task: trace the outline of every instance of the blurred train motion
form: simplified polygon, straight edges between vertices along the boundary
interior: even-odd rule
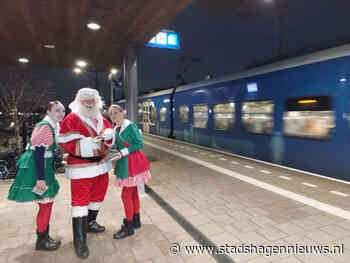
[[[350,181],[350,163],[348,159],[350,155],[350,94],[349,90],[350,72],[350,44],[256,68],[216,79],[207,80],[146,95],[139,98],[138,113],[139,124],[144,132],[178,139],[200,145],[214,148],[252,158],[307,171],[325,176]],[[125,106],[125,101],[118,102]]]

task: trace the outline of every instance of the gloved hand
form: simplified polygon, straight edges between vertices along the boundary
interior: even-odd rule
[[[81,139],[80,140],[80,146],[81,156],[86,157],[93,157],[94,155],[94,150],[98,150],[100,147],[100,145],[98,143],[94,142],[94,138],[90,137],[85,137]]]
[[[106,142],[107,141],[112,140],[112,139],[114,135],[114,130],[110,128],[108,128],[103,132],[102,136]]]

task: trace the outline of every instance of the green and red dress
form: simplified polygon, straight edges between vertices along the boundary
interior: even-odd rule
[[[119,187],[131,187],[136,186],[141,183],[145,183],[151,179],[150,166],[148,161],[142,151],[143,143],[142,135],[135,124],[125,118],[120,128],[116,128],[115,136],[113,141],[114,147],[122,153],[122,158],[117,161],[117,167],[115,171],[116,179],[115,185]]]
[[[37,178],[35,162],[34,155],[34,147],[31,142],[28,144],[26,152],[21,156],[16,165],[18,169],[17,174],[14,181],[9,190],[8,199],[19,202],[24,202],[37,201],[41,203],[52,202],[59,190],[59,184],[55,176],[53,164],[54,156],[54,151],[57,147],[56,140],[56,133],[54,124],[50,118],[46,118],[35,125],[35,129],[40,127],[44,125],[48,125],[49,129],[52,133],[53,143],[47,147],[44,155],[45,169],[45,181],[48,188],[43,195],[39,195],[32,192],[33,187],[36,185],[38,179]]]

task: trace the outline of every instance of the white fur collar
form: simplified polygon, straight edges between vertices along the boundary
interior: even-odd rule
[[[44,120],[50,123],[52,127],[56,130],[58,129],[58,123],[57,123],[52,120],[52,118],[51,118],[47,115],[46,115],[43,120]]]
[[[58,141],[59,127],[60,129],[59,124],[60,123],[57,123],[51,118],[47,115],[46,115],[43,120],[44,120],[50,123],[50,125],[54,128],[55,134],[54,134],[56,142]]]
[[[127,119],[124,119],[120,129],[119,135],[120,134],[131,124],[131,121]]]

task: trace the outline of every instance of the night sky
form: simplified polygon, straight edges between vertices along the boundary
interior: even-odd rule
[[[350,8],[350,0],[271,0],[278,1],[278,8],[275,2],[267,3],[263,0],[230,1],[218,0],[203,0],[196,2],[181,13],[168,28],[181,34],[183,48],[179,51],[164,49],[145,47],[139,49],[139,87],[141,91],[165,89],[178,83],[176,76],[181,65],[177,59],[182,56],[189,56],[200,58],[201,62],[192,64],[185,75],[186,82],[192,82],[204,79],[208,72],[215,77],[225,75],[283,58],[291,57],[343,44],[350,43],[350,18],[349,14]],[[243,3],[237,8],[236,2]]]

